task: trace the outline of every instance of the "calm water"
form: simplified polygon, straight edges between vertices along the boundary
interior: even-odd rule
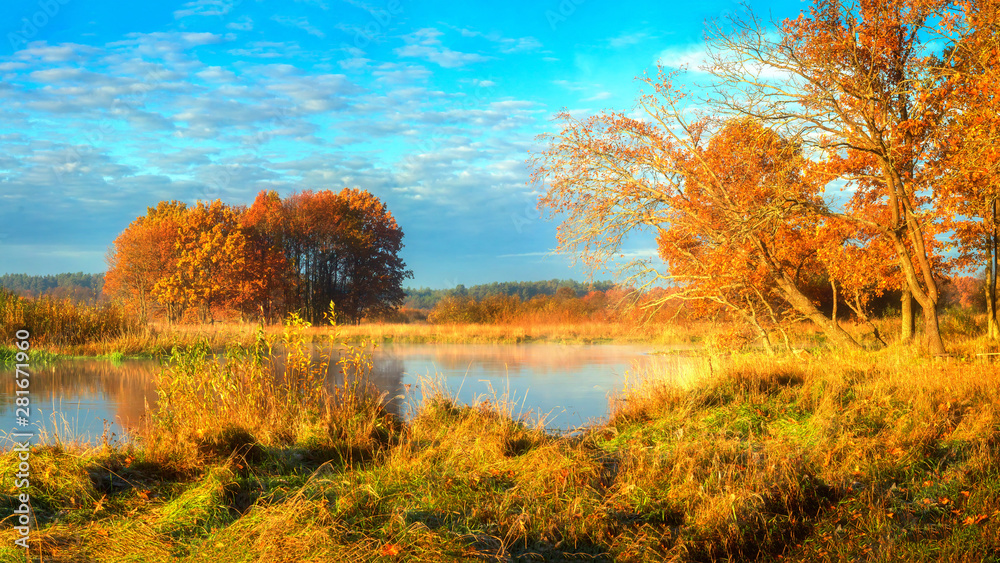
[[[637,346],[533,344],[503,345],[390,344],[378,347],[374,355],[374,383],[387,393],[390,408],[400,416],[408,417],[428,381],[438,382],[462,403],[508,399],[515,402],[514,415],[543,416],[549,429],[571,429],[607,416],[609,395],[622,390],[627,371],[629,378],[650,370],[681,382],[702,365],[702,360],[690,357],[649,355],[650,348]],[[120,364],[96,360],[71,360],[31,370],[32,431],[42,429],[63,439],[99,441],[105,429],[121,437],[126,427],[137,424],[148,408],[155,408],[156,396],[153,380],[161,368],[157,361],[127,361]],[[13,370],[0,370],[0,433],[17,431],[14,398]],[[331,386],[343,380],[336,372],[331,375]]]

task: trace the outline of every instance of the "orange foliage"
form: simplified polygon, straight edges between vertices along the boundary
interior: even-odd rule
[[[154,303],[165,309],[168,320],[175,321],[190,317],[193,312],[203,321],[213,318],[216,312],[234,311],[245,317],[259,316],[271,320],[300,307],[312,321],[321,321],[332,300],[341,317],[356,321],[366,315],[388,314],[403,302],[402,280],[410,274],[400,258],[402,232],[383,203],[366,191],[346,189],[338,193],[328,191],[296,193],[284,201],[274,192],[261,192],[249,209],[232,207],[216,201],[190,207],[178,202],[163,202],[135,221],[117,238],[108,258],[107,287],[110,294],[124,300],[137,302],[145,315]]]
[[[247,259],[246,238],[240,227],[236,211],[217,200],[209,204],[200,202],[181,216],[178,224],[176,248],[178,255],[177,261],[169,275],[159,278],[152,292],[162,304],[166,305],[171,313],[171,320],[177,320],[177,314],[191,307],[198,308],[202,322],[211,317],[213,306],[228,306],[240,290],[239,281],[247,277]]]
[[[137,218],[116,239],[107,257],[108,269],[105,279],[104,291],[109,295],[137,305],[142,318],[147,319],[156,283],[174,270],[179,256],[176,246],[178,242],[179,222],[186,210],[186,204],[176,201],[162,202],[156,207],[148,208],[146,216]]]
[[[834,341],[855,346],[856,342],[834,322],[824,316],[801,288],[807,278],[824,274],[816,258],[817,235],[824,218],[810,209],[822,206],[819,183],[806,170],[810,165],[796,145],[751,119],[719,123],[706,119],[688,125],[677,106],[684,97],[665,81],[655,84],[657,95],[643,96],[642,104],[651,119],[644,121],[616,113],[605,113],[577,122],[564,113],[565,126],[562,132],[549,138],[550,148],[536,160],[535,179],[548,181],[549,188],[539,204],[567,217],[559,231],[561,247],[577,250],[594,266],[614,256],[627,232],[650,226],[659,229],[658,246],[667,271],[656,273],[676,290],[664,297],[684,301],[698,314],[710,314],[720,308],[749,323],[768,344],[768,327],[778,326],[793,313],[816,322]]]
[[[248,224],[254,227],[272,247],[282,249],[294,279],[289,300],[302,306],[306,317],[314,322],[322,320],[331,301],[335,303],[338,316],[353,322],[367,316],[382,316],[398,308],[405,297],[402,287],[403,280],[412,275],[398,255],[402,247],[402,231],[384,204],[366,190],[345,189],[338,193],[306,191],[294,194],[284,201],[278,200],[276,194],[261,194],[247,213]]]

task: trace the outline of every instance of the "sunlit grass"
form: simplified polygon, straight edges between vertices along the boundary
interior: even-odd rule
[[[286,327],[255,333],[247,344],[229,349],[224,362],[205,342],[176,353],[162,372],[157,415],[130,443],[89,446],[62,441],[33,450],[33,505],[38,526],[32,550],[52,561],[351,561],[577,560],[620,561],[983,561],[1000,552],[1000,381],[996,367],[977,354],[996,348],[983,338],[955,333],[951,357],[939,358],[894,341],[887,323],[888,347],[875,351],[829,351],[820,345],[771,357],[752,349],[737,353],[705,350],[700,374],[679,384],[666,372],[629,373],[627,387],[611,401],[610,419],[567,435],[548,432],[536,413],[522,413],[515,396],[504,389],[465,406],[435,381],[422,382],[420,395],[410,395],[414,416],[405,423],[386,413],[380,393],[364,381],[371,361],[364,346],[315,356],[306,343],[377,336],[371,327],[315,328],[293,320]],[[0,462],[0,520],[12,515],[14,459],[5,455]],[[339,359],[354,376],[331,391],[325,384],[329,364]],[[690,337],[726,338],[706,329]],[[18,555],[3,543],[0,559]]]
[[[11,345],[16,332],[23,329],[29,332],[31,345],[47,347],[53,351],[105,340],[122,338],[146,330],[141,321],[122,307],[114,304],[88,305],[78,304],[68,300],[58,300],[47,297],[35,298],[24,298],[0,288],[0,330],[3,334],[3,345]]]

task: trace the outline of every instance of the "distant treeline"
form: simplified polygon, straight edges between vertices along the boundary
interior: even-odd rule
[[[19,295],[30,297],[36,297],[47,295],[57,299],[69,298],[75,301],[88,302],[93,302],[99,299],[104,285],[104,273],[89,274],[81,272],[75,273],[63,273],[52,275],[7,274],[0,275],[0,286]]]
[[[466,287],[461,284],[452,289],[406,288],[407,296],[403,306],[413,309],[433,309],[444,297],[467,297],[481,302],[485,297],[498,295],[519,297],[521,301],[528,301],[537,296],[554,296],[560,289],[565,288],[564,292],[572,291],[574,297],[582,297],[592,291],[604,292],[613,288],[615,284],[610,281],[580,282],[572,280],[551,279],[539,281],[497,282]]]

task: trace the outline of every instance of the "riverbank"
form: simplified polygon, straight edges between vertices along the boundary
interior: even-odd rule
[[[332,337],[348,343],[428,343],[509,344],[539,342],[574,344],[644,344],[666,347],[688,345],[725,350],[767,348],[761,340],[744,329],[710,321],[677,320],[673,322],[652,322],[642,323],[599,321],[553,322],[510,322],[498,324],[413,322],[409,323],[363,323],[354,325],[312,326],[304,330],[305,337],[314,342],[323,342]],[[256,323],[218,322],[207,324],[172,324],[153,322],[148,324],[121,326],[112,331],[71,329],[72,339],[60,332],[42,336],[32,342],[33,352],[47,359],[79,357],[101,357],[113,359],[167,357],[174,349],[185,350],[205,343],[214,351],[251,345],[261,325]],[[976,352],[967,346],[970,334],[982,334],[985,330],[985,315],[963,310],[948,310],[941,315],[941,332],[948,338],[950,351],[959,355],[995,350],[986,346]],[[872,325],[843,320],[839,323],[866,347],[875,348],[885,343],[894,344],[899,330],[896,319],[875,319]],[[787,327],[785,333],[772,334],[771,347],[782,350],[787,344],[796,349],[821,349],[826,347],[826,338],[813,324],[803,321]],[[10,363],[16,351],[9,345],[0,347],[0,362]],[[280,338],[284,330],[283,325],[264,325],[263,330],[273,338]],[[77,316],[99,317],[103,310],[73,310]],[[73,322],[65,321],[66,326],[75,326]],[[8,323],[8,327],[21,326]]]
[[[372,323],[352,325],[310,327],[304,330],[305,337],[313,342],[323,342],[333,337],[348,343],[435,343],[504,344],[542,342],[574,344],[639,343],[656,345],[703,344],[717,338],[722,331],[711,323],[660,324],[633,325],[624,323],[582,322],[543,324],[530,323],[493,325],[483,324]],[[123,358],[166,357],[175,349],[185,350],[206,343],[212,350],[221,351],[234,346],[246,346],[251,344],[260,325],[249,323],[216,323],[211,325],[178,325],[156,324],[115,337],[105,338],[74,345],[43,345],[35,348],[35,353],[42,353],[50,357],[94,357]],[[279,339],[284,329],[281,325],[264,326],[265,333]],[[13,357],[13,348],[0,348],[0,361]]]
[[[161,410],[156,426],[131,445],[37,447],[32,453],[32,501],[38,527],[32,534],[32,554],[53,561],[409,561],[520,560],[689,561],[728,560],[841,561],[850,559],[976,561],[1000,552],[1000,391],[996,365],[914,356],[908,349],[893,347],[874,353],[818,353],[773,358],[755,354],[716,357],[709,372],[685,389],[662,385],[662,374],[631,374],[631,386],[614,403],[610,420],[565,437],[552,434],[532,422],[513,419],[516,406],[497,401],[474,406],[458,406],[443,389],[425,397],[414,420],[406,424],[384,413],[363,386],[329,400],[304,389],[295,404],[270,399],[278,389],[256,388],[252,350],[234,372],[213,372],[195,355],[184,356],[171,373],[173,410]],[[4,527],[11,526],[14,461],[8,454],[0,465]],[[220,394],[210,405],[195,400],[194,373],[208,386],[228,381],[238,392]],[[12,529],[0,546],[0,559],[17,561]],[[319,366],[298,364],[303,376]],[[363,370],[363,355],[352,360]]]

